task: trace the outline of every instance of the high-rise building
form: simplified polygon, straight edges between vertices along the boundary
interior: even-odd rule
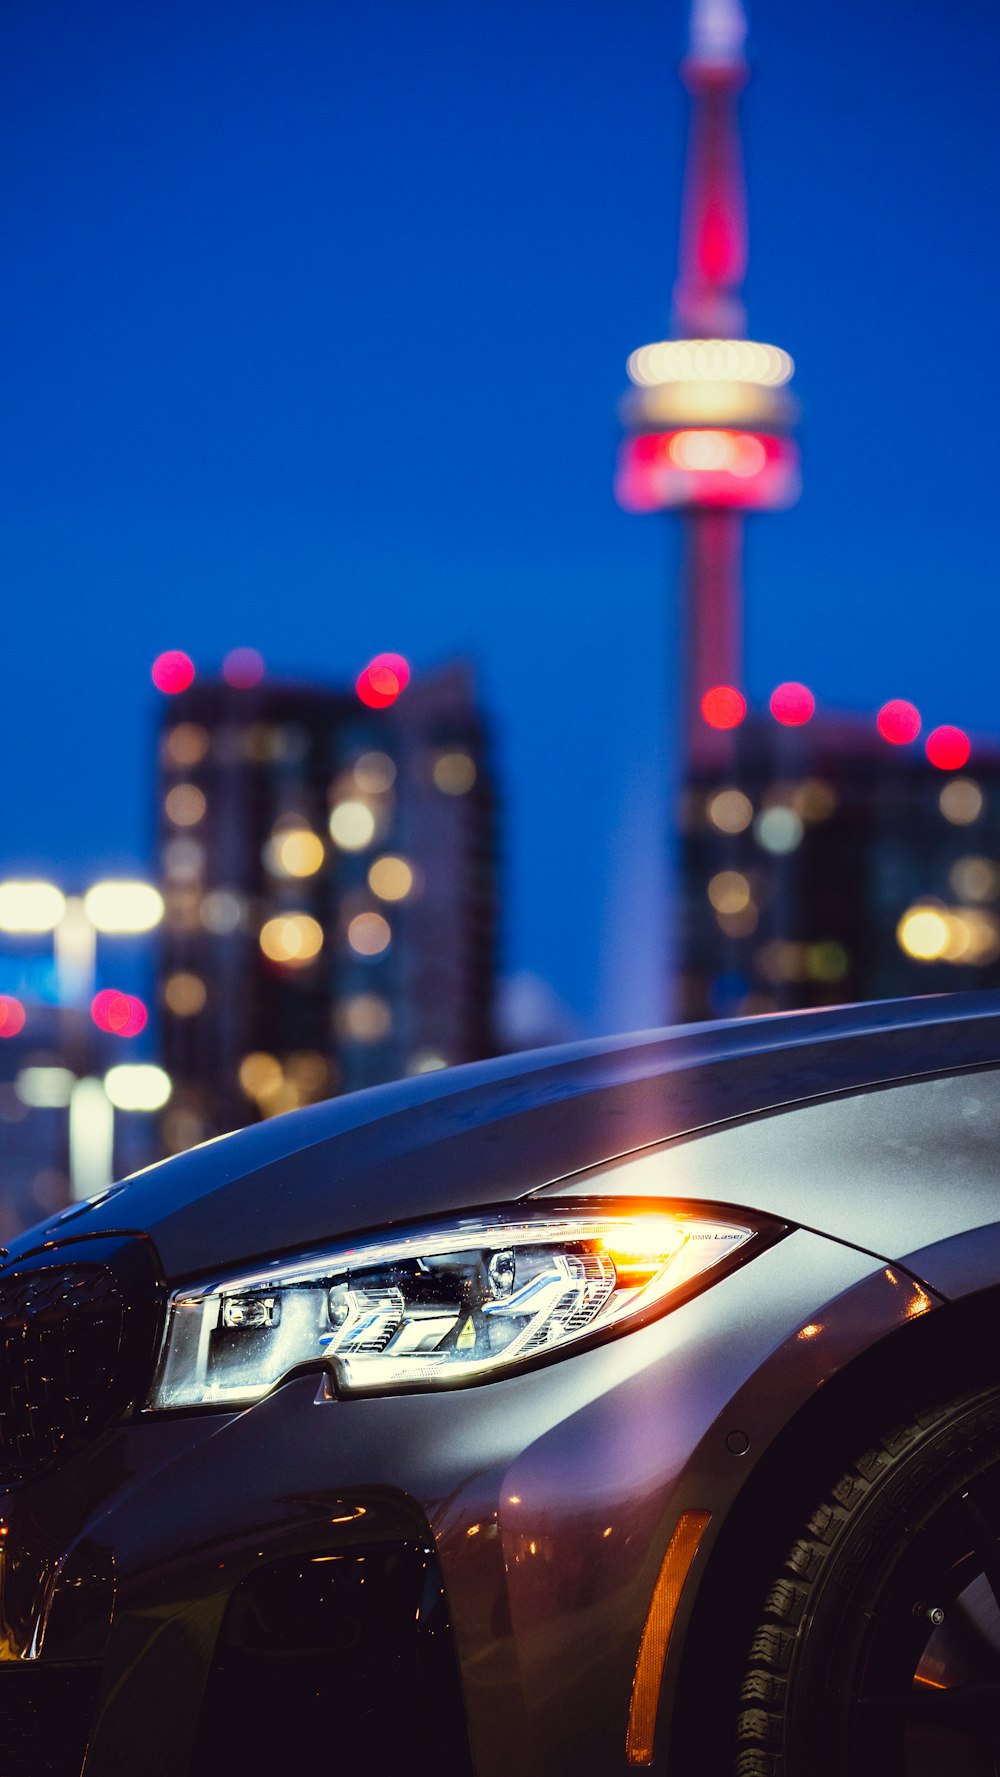
[[[749,716],[735,729],[732,770],[694,772],[686,787],[681,818],[684,852],[679,922],[678,1016],[691,1019],[1000,984],[1000,755],[984,745],[952,769],[937,767],[908,744],[885,741],[874,720],[816,715],[791,727],[770,716]]]
[[[163,1124],[166,1147],[175,1150],[222,1130],[342,1091],[491,1054],[497,913],[494,794],[486,739],[468,670],[459,665],[407,684],[405,662],[369,669],[356,693],[255,678],[252,683],[198,679],[166,698],[159,742],[160,855],[165,903],[159,978],[163,1061],[175,1084]]]
[[[746,515],[793,504],[800,487],[790,357],[779,348],[747,340],[740,292],[746,265],[746,217],[737,106],[746,75],[742,0],[693,0],[689,54],[681,68],[692,106],[679,274],[674,295],[675,336],[632,353],[617,482],[618,500],[631,511],[677,511],[684,527],[681,778],[677,975],[670,1010],[687,1019],[1000,983],[1000,750],[948,726],[933,730],[920,749],[921,717],[912,704],[894,697],[872,719],[819,712],[806,685],[785,682],[772,693],[766,713],[750,709],[743,685],[742,554]]]

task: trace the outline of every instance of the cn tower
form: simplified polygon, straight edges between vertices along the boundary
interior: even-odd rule
[[[627,366],[631,384],[621,408],[626,435],[620,449],[615,494],[628,511],[678,511],[684,524],[682,701],[687,771],[726,765],[736,729],[744,714],[742,565],[746,513],[788,508],[800,493],[799,458],[792,432],[797,408],[788,386],[794,365],[785,350],[748,339],[741,291],[747,263],[747,221],[738,103],[748,72],[744,54],[746,23],[741,0],[693,0],[689,47],[680,72],[692,99],[679,266],[673,301],[673,336],[633,351]]]

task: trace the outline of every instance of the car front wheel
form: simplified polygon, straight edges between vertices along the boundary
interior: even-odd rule
[[[741,1680],[735,1760],[736,1777],[996,1777],[1000,1770],[1000,1389],[994,1387],[940,1404],[887,1431],[854,1459],[805,1518],[765,1590]]]

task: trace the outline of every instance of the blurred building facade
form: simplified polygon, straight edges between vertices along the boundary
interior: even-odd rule
[[[164,1146],[173,1152],[220,1131],[340,1092],[492,1054],[498,906],[495,797],[487,740],[468,668],[456,666],[408,683],[404,694],[373,708],[354,693],[263,679],[249,686],[201,678],[165,700],[159,743],[159,848],[165,908],[161,937],[158,991],[163,1063],[174,1085],[163,1119]]]
[[[806,684],[788,681],[773,690],[766,711],[750,709],[743,687],[743,547],[746,516],[790,506],[799,494],[799,461],[792,431],[798,414],[788,386],[794,366],[785,351],[747,339],[741,292],[748,239],[737,99],[747,77],[742,0],[692,0],[689,49],[681,74],[691,94],[691,120],[673,336],[631,355],[616,490],[626,510],[679,512],[685,531],[679,728],[682,792],[678,821],[677,971],[670,1010],[686,1020],[1000,983],[1000,749],[946,725],[923,737],[921,716],[911,703],[894,696],[869,718],[819,711]]]
[[[678,1013],[685,1020],[1000,984],[1000,758],[994,749],[978,748],[961,769],[942,771],[908,746],[885,742],[873,720],[816,716],[791,729],[773,718],[748,716],[735,732],[727,769],[692,773],[683,798]]]
[[[160,1157],[156,1124],[147,1104],[151,1076],[155,1088],[159,1071],[153,1064],[135,1061],[131,1043],[96,1027],[87,1008],[36,1003],[24,1007],[7,995],[0,997],[0,1037],[0,1150],[0,1242],[49,1214]],[[16,1023],[10,1021],[11,1006],[19,1007]]]

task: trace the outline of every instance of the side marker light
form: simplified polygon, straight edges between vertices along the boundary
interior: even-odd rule
[[[670,1541],[655,1586],[640,1644],[633,1683],[626,1742],[627,1762],[634,1767],[652,1764],[656,1718],[663,1670],[671,1634],[684,1584],[711,1516],[705,1511],[686,1511],[681,1514]]]

